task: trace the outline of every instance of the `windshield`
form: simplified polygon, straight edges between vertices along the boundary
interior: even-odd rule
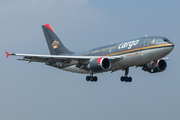
[[[163,41],[166,42],[170,42],[168,39],[164,38]]]

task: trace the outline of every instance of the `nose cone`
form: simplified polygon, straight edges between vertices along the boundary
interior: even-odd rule
[[[174,45],[168,38],[167,40],[167,38],[163,38],[163,40],[167,45],[167,46],[172,48],[173,51]]]
[[[165,52],[166,50],[166,55],[170,53],[174,48],[174,44],[173,43],[169,41],[169,42],[166,43],[167,46]]]
[[[174,45],[171,41],[170,44],[169,42],[171,51],[174,49]]]

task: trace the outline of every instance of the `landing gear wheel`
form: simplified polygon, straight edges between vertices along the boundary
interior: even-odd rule
[[[97,82],[97,77],[95,77],[97,76],[93,77],[94,82]]]
[[[89,81],[90,79],[90,77],[88,76],[86,76],[86,80]]]
[[[125,82],[128,82],[128,77],[123,77],[125,78]]]
[[[129,82],[132,82],[132,78],[130,76],[129,78]]]
[[[123,83],[124,81],[124,77],[122,75],[121,80]]]
[[[93,82],[97,82],[98,79],[95,75],[93,78],[93,72],[94,71],[90,70],[90,76],[86,76],[86,80],[89,81]]]
[[[93,82],[94,81],[93,76],[90,76],[90,81]]]
[[[132,82],[132,78],[130,77],[126,77],[122,76],[121,79],[122,82]]]
[[[127,82],[130,82],[130,77],[127,77]]]
[[[123,83],[124,81],[127,82],[132,82],[132,78],[130,77],[128,77],[129,69],[130,68],[126,68],[125,71],[125,75],[120,78],[120,79]]]

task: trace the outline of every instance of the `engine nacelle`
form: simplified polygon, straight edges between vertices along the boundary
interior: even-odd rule
[[[149,73],[154,73],[161,72],[165,70],[167,66],[167,64],[165,60],[158,60],[156,66],[154,62],[146,64],[143,66],[143,70],[146,71],[151,72]]]
[[[92,60],[88,65],[87,68],[95,72],[99,72],[109,70],[111,67],[111,61],[107,58],[102,58],[104,57],[101,58]]]

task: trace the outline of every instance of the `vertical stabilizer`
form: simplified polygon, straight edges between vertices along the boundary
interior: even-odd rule
[[[66,55],[74,53],[72,52],[66,48],[64,44],[62,42],[58,37],[54,30],[52,28],[49,24],[46,24],[42,26],[43,31],[48,45],[50,53],[52,54],[50,55]]]

